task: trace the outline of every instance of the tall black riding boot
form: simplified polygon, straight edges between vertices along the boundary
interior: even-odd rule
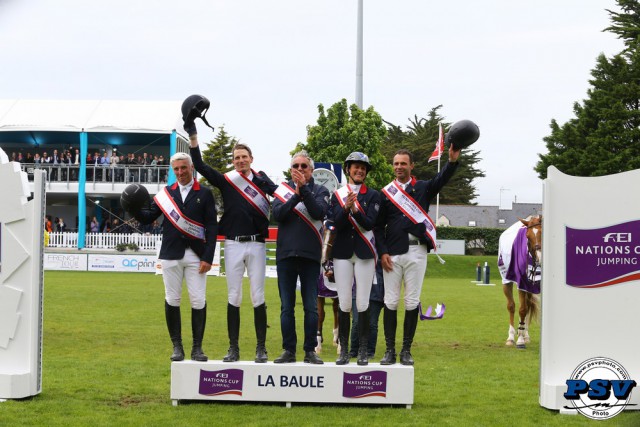
[[[338,323],[339,321],[338,330],[338,338],[340,345],[340,355],[336,361],[336,365],[344,365],[349,363],[350,358],[348,353],[348,349],[350,329],[350,313],[339,310],[338,313]]]
[[[257,341],[255,363],[266,363],[268,359],[266,347],[267,320],[266,309],[266,305],[264,304],[254,308],[254,323]]]
[[[358,328],[359,348],[358,353],[357,364],[362,366],[364,365],[368,365],[368,346],[370,323],[369,309],[362,312],[358,312]]]
[[[227,354],[223,358],[223,362],[235,362],[239,360],[239,350],[238,343],[240,324],[240,309],[228,303],[227,310],[227,318],[228,334],[230,346]]]
[[[192,323],[192,330],[193,342],[191,356],[191,360],[204,362],[208,360],[208,357],[203,353],[202,344],[206,323],[206,317],[207,307],[205,302],[205,306],[201,309],[192,309],[192,315],[191,319]]]
[[[415,308],[414,310],[405,310],[404,328],[403,339],[403,344],[402,349],[400,355],[400,360],[401,364],[406,365],[413,365],[414,361],[410,352],[411,347],[416,330],[418,319],[419,313],[419,309]]]
[[[185,356],[181,336],[181,316],[180,307],[175,307],[168,304],[165,299],[165,316],[168,330],[173,346],[173,353],[170,357],[172,361],[183,361]]]
[[[391,365],[396,363],[396,356],[395,343],[397,324],[397,310],[391,310],[385,304],[383,319],[386,348],[385,353],[379,364],[383,365]]]

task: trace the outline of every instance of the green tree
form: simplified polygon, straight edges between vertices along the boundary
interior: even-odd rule
[[[381,117],[371,106],[364,111],[354,104],[349,107],[345,98],[334,104],[326,111],[321,103],[318,107],[319,116],[316,125],[307,127],[307,139],[306,144],[298,143],[292,154],[301,149],[305,149],[316,162],[342,163],[351,152],[358,151],[367,154],[372,165],[372,169],[367,178],[367,185],[378,190],[393,179],[393,174],[391,166],[382,154],[381,149],[387,135],[387,130]]]
[[[609,58],[602,54],[597,57],[595,68],[591,71],[590,88],[587,92],[587,98],[580,103],[576,102],[573,109],[575,117],[561,125],[555,120],[550,121],[551,134],[544,138],[548,153],[539,155],[539,160],[534,169],[542,179],[546,177],[548,167],[552,165],[567,174],[578,176],[600,176],[640,168],[640,53],[638,36],[640,32],[640,5],[638,1],[618,0],[622,13],[608,11],[614,24],[605,30],[616,34],[623,39],[626,47],[623,51]]]
[[[408,149],[413,153],[415,165],[413,174],[418,179],[428,180],[437,174],[438,170],[437,161],[428,162],[429,158],[435,149],[439,134],[439,122],[446,131],[447,125],[437,111],[443,106],[439,105],[428,112],[427,117],[421,119],[416,115],[411,119],[406,131],[399,126],[389,123],[389,128],[387,141],[384,145],[383,152],[387,160],[391,165],[396,151],[400,149]],[[468,149],[463,149],[459,160],[460,166],[454,175],[440,193],[440,204],[472,204],[473,199],[478,196],[472,180],[485,176],[484,172],[476,168],[476,164],[481,160],[478,156],[479,152]],[[446,152],[441,155],[441,168],[447,160],[448,147],[444,147]]]
[[[222,125],[215,139],[208,143],[206,148],[202,153],[202,158],[205,163],[221,173],[225,173],[233,169],[233,148],[238,141],[235,137],[230,136],[226,131]],[[219,190],[209,184],[205,178],[200,177],[200,183],[207,186],[212,189],[216,200],[216,207],[220,216],[223,213],[224,209],[223,199]]]

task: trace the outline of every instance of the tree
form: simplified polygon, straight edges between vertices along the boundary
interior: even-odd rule
[[[207,148],[202,153],[202,158],[205,163],[221,173],[225,173],[233,169],[233,148],[239,141],[234,137],[230,137],[222,125],[215,139],[207,144]],[[200,178],[200,183],[207,186],[212,189],[215,197],[217,210],[219,215],[223,214],[224,206],[222,196],[218,189],[210,185],[205,178]]]
[[[640,53],[638,36],[640,32],[640,5],[639,1],[617,0],[623,13],[609,12],[612,17],[613,25],[605,29],[616,34],[625,41],[626,49],[609,59],[602,54],[598,56],[595,67],[591,72],[592,77],[589,81],[591,87],[587,92],[587,98],[581,103],[576,102],[573,109],[575,117],[561,125],[552,119],[550,127],[552,133],[544,138],[548,153],[539,155],[540,160],[534,168],[540,178],[545,178],[549,166],[553,165],[566,174],[577,176],[600,176],[640,168]]]
[[[436,175],[438,171],[437,160],[429,163],[428,160],[435,148],[439,133],[438,124],[442,122],[443,128],[447,128],[448,124],[444,122],[438,111],[443,105],[439,105],[429,111],[426,118],[419,118],[415,114],[413,119],[409,119],[410,124],[405,132],[400,126],[388,123],[389,128],[387,141],[384,145],[383,152],[387,160],[391,165],[396,151],[403,148],[408,149],[412,152],[415,164],[413,174],[416,178],[427,180]],[[484,172],[474,167],[480,159],[478,156],[479,152],[468,149],[463,149],[460,158],[460,166],[454,175],[440,193],[440,204],[475,204],[471,201],[477,197],[477,193],[473,183],[474,178],[485,177]],[[447,161],[447,147],[442,155],[441,164]]]
[[[307,139],[306,144],[298,143],[292,154],[301,149],[305,149],[315,161],[333,163],[342,163],[351,152],[358,151],[365,153],[369,158],[372,165],[372,169],[367,178],[367,185],[378,190],[393,179],[392,168],[381,152],[382,146],[386,139],[387,131],[381,116],[371,107],[364,111],[354,104],[348,107],[346,99],[342,100],[332,105],[326,112],[322,103],[318,107],[319,116],[316,125],[307,127]]]

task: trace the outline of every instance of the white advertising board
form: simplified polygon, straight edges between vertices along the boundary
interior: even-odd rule
[[[87,271],[87,254],[79,253],[45,253],[43,258],[44,268],[46,270],[80,271]]]
[[[100,271],[123,272],[156,272],[156,268],[157,258],[152,255],[120,254],[88,254],[88,271]]]
[[[638,307],[640,299],[640,199],[632,189],[640,187],[640,170],[599,177],[575,177],[563,174],[554,167],[550,167],[544,184],[543,219],[542,299],[539,404],[544,407],[569,412],[572,406],[592,407],[593,412],[610,412],[623,405],[619,402],[612,406],[602,400],[594,405],[576,405],[576,400],[565,397],[572,375],[585,361],[594,360],[593,365],[605,358],[626,369],[631,380],[640,383],[640,342],[637,338],[640,322]],[[628,409],[640,409],[640,390],[634,389],[630,396]],[[592,384],[585,381],[584,385],[590,388]],[[609,374],[601,370],[597,375]]]
[[[338,366],[332,363],[323,365],[313,365],[300,362],[283,364],[276,364],[272,362],[261,364],[246,361],[233,363],[218,361],[200,362],[185,361],[171,363],[171,398],[175,405],[181,400],[213,400],[282,402],[289,405],[293,402],[366,404],[403,404],[409,407],[413,404],[414,394],[414,367],[399,364],[384,366],[374,363],[364,366],[352,364]]]

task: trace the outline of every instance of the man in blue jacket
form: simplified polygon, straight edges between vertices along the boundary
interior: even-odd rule
[[[385,307],[383,318],[386,348],[381,364],[388,365],[396,363],[395,339],[397,324],[397,311],[401,286],[404,281],[404,297],[405,312],[402,350],[400,354],[400,362],[404,365],[413,365],[414,361],[410,352],[418,321],[420,296],[427,265],[427,253],[435,247],[435,225],[428,215],[430,202],[450,179],[458,167],[458,159],[461,149],[455,150],[452,143],[449,149],[449,161],[435,177],[429,180],[418,180],[411,175],[414,165],[413,155],[407,150],[398,150],[393,159],[395,179],[382,189],[382,203],[376,226],[376,242],[383,270],[385,293],[384,299]]]
[[[264,289],[265,285],[266,255],[265,239],[268,235],[270,203],[266,195],[272,195],[277,187],[264,172],[256,172],[251,167],[253,160],[251,149],[243,144],[236,144],[233,149],[233,170],[224,174],[212,168],[203,162],[199,147],[195,124],[191,123],[185,126],[190,136],[190,152],[196,170],[221,192],[224,204],[224,212],[220,222],[220,233],[225,236],[224,258],[228,292],[227,319],[228,333],[230,346],[228,352],[223,358],[223,362],[235,362],[239,360],[240,307],[242,300],[242,280],[246,269],[250,281],[251,299],[254,310],[254,324],[257,341],[255,363],[265,363],[268,359],[266,345],[267,320]]]
[[[217,216],[213,194],[208,188],[201,186],[193,176],[193,166],[190,156],[185,153],[175,153],[171,159],[171,166],[177,178],[177,182],[166,187],[155,196],[149,208],[144,208],[130,213],[143,224],[150,224],[162,214],[164,214],[162,243],[159,256],[163,270],[163,280],[165,287],[165,311],[166,321],[173,347],[172,361],[180,361],[184,359],[184,352],[182,344],[180,307],[183,278],[186,282],[192,310],[192,326],[193,342],[191,360],[207,361],[208,357],[201,351],[206,322],[206,274],[211,268],[215,250],[217,231]]]
[[[322,223],[328,208],[329,194],[326,188],[315,183],[312,177],[314,162],[304,150],[294,154],[291,163],[291,180],[279,186],[274,194],[273,211],[274,218],[279,222],[276,257],[279,293],[281,300],[281,328],[283,340],[283,352],[273,363],[292,363],[296,361],[296,352],[297,338],[295,328],[295,311],[296,285],[299,277],[301,285],[301,293],[304,311],[304,363],[324,364],[315,351],[316,342],[316,330],[318,322],[317,301],[317,279],[321,269],[320,265],[322,245],[321,233]]]

